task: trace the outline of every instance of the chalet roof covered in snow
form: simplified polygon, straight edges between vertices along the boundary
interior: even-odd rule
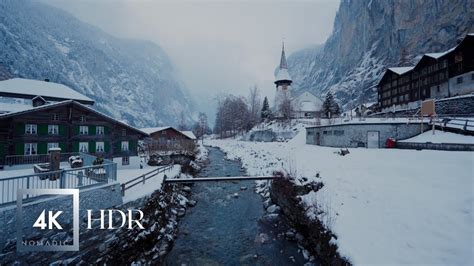
[[[185,135],[189,138],[189,139],[194,140],[198,139],[197,138],[193,132],[191,131],[180,131]]]
[[[169,129],[171,129],[182,134],[186,137],[192,140],[196,140],[197,138],[192,131],[182,131],[178,130],[173,127],[169,126],[164,126],[166,127],[159,127],[141,128],[140,130],[150,135],[154,133]]]
[[[37,80],[18,78],[0,81],[0,96],[17,98],[32,99],[39,95],[46,100],[53,101],[74,100],[84,104],[94,104],[93,100],[86,96],[62,84],[51,82]]]
[[[399,75],[401,75],[413,69],[415,67],[412,66],[408,67],[392,67],[388,69],[395,73]]]
[[[173,128],[169,126],[165,126],[167,127],[155,127],[145,128],[141,128],[141,131],[146,132],[144,133],[150,134],[165,130],[169,128]]]

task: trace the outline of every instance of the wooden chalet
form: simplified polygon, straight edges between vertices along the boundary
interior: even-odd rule
[[[136,156],[138,140],[149,136],[140,130],[108,116],[74,99],[64,100],[63,96],[59,90],[55,99],[62,101],[54,102],[47,102],[48,97],[41,95],[31,97],[31,106],[24,105],[13,111],[6,111],[0,112],[0,164],[4,164],[6,156],[47,154],[49,149],[59,147],[63,153],[72,152],[82,152],[102,156],[106,158],[122,157],[122,164],[128,164],[130,156]],[[1,81],[0,86],[0,95],[4,96],[9,93],[2,93],[2,83],[8,81]],[[89,104],[94,102],[87,100],[78,95]],[[19,98],[28,98],[23,95]]]
[[[197,139],[194,134],[190,131],[180,131],[172,127],[156,127],[152,128],[142,128],[141,130],[146,133],[150,135],[147,142],[149,150],[160,151],[172,151],[181,150],[190,152],[194,151],[195,143]]]

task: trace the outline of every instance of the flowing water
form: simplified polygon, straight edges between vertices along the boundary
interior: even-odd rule
[[[185,216],[179,221],[179,233],[172,249],[165,259],[166,265],[303,265],[305,261],[296,243],[286,240],[283,233],[288,229],[279,217],[271,222],[261,218],[266,214],[264,210],[261,196],[254,192],[255,188],[255,181],[221,182],[200,182],[193,185],[191,199],[197,200],[197,205],[192,208],[188,208]],[[240,176],[245,174],[245,170],[241,169],[240,162],[225,159],[225,154],[217,148],[209,148],[209,155],[210,163],[201,171],[200,176]],[[242,190],[243,186],[247,190]]]

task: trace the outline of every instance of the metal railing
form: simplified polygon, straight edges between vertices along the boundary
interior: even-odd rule
[[[0,204],[10,203],[16,201],[17,193],[18,189],[43,189],[66,188],[80,188],[97,184],[112,182],[117,180],[117,165],[112,161],[104,159],[103,163],[99,165],[92,165],[92,163],[96,158],[95,156],[82,153],[80,155],[84,162],[85,166],[77,168],[65,169],[40,173],[36,173],[28,175],[0,178]],[[31,198],[36,195],[27,195],[23,198]],[[30,170],[33,171],[33,165]]]
[[[151,171],[130,180],[126,182],[121,184],[122,197],[123,196],[125,196],[125,191],[137,185],[141,184],[145,184],[146,180],[147,180],[161,173],[171,169],[174,166],[171,164],[161,167],[159,167]]]

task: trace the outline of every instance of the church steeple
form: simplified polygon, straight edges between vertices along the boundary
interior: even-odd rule
[[[282,42],[282,50],[280,64],[279,68],[282,69],[288,69],[287,64],[287,63],[284,47],[284,42]]]
[[[284,42],[282,42],[282,50],[281,55],[280,64],[276,72],[275,81],[274,83],[278,86],[281,85],[286,84],[287,86],[291,85],[292,81],[292,80],[288,72],[288,67],[285,52]]]

